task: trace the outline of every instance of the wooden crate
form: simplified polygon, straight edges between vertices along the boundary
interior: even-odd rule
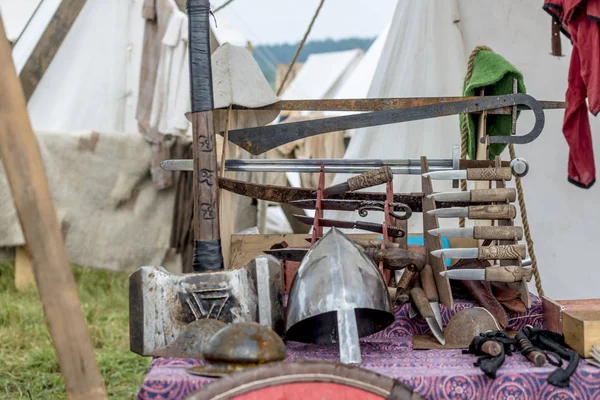
[[[593,345],[600,345],[600,310],[583,310],[579,311],[569,311],[563,312],[562,321],[562,331],[565,338],[565,342],[576,351],[584,358],[591,358],[590,352]]]

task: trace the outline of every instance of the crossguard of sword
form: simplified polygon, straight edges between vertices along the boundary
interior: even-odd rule
[[[486,143],[493,144],[497,143],[504,144],[526,144],[531,142],[537,138],[541,133],[545,124],[545,115],[541,105],[534,97],[521,93],[513,94],[514,103],[515,102],[514,106],[522,105],[530,109],[533,113],[535,117],[535,124],[531,131],[525,135],[485,136],[480,139],[480,142],[484,144]]]
[[[391,202],[389,205],[389,215],[398,220],[406,220],[410,218],[412,214],[412,209],[407,205],[403,203]],[[384,212],[385,210],[380,201],[363,201],[357,209],[359,215],[364,218],[368,215],[368,211],[377,211]],[[400,211],[404,213],[402,216],[395,211]]]

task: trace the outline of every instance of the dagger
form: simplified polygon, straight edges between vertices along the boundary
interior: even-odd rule
[[[474,280],[494,282],[509,283],[520,282],[524,279],[529,282],[532,276],[532,268],[525,268],[517,266],[495,266],[482,269],[461,269],[449,270],[440,272],[440,275],[446,276],[450,279],[457,280]]]
[[[437,216],[439,218],[456,218],[458,217],[467,218],[475,220],[513,220],[516,216],[516,208],[512,205],[485,205],[481,206],[453,207],[428,211],[428,214]]]
[[[372,247],[381,248],[382,244],[386,249],[395,248],[399,248],[400,244],[398,243],[375,239],[369,239],[351,238],[351,240],[361,247],[366,248]],[[305,239],[308,243],[312,243],[312,238],[307,238]],[[409,245],[410,247],[415,245]]]
[[[423,253],[396,248],[379,249],[374,247],[365,247],[365,253],[375,264],[382,260],[386,269],[395,270],[400,270],[405,268],[411,271],[418,271],[422,269],[425,264],[425,257]],[[300,262],[310,249],[306,248],[285,248],[281,249],[274,249],[264,250],[263,252],[284,261]]]
[[[301,200],[311,198],[316,198],[314,189],[306,188],[297,188],[285,186],[267,185],[256,184],[242,181],[225,178],[219,178],[218,182],[221,189],[229,191],[236,194],[256,199],[280,203],[289,203],[295,200]],[[386,201],[386,193],[380,192],[348,192],[341,195],[332,196],[336,199],[347,200],[376,201]],[[406,194],[396,193],[393,196],[393,202],[406,204],[414,212],[421,212],[423,193],[410,193]],[[442,208],[456,206],[462,206],[473,205],[468,203],[437,202],[435,207]]]
[[[429,230],[428,233],[435,236],[442,236],[450,238],[471,238],[481,240],[522,240],[523,236],[523,228],[519,226],[472,226],[474,227],[452,228],[440,228]]]
[[[510,181],[512,178],[512,169],[502,167],[500,168],[475,168],[463,170],[456,170],[436,171],[425,173],[421,176],[427,177],[433,180],[455,180],[459,179],[473,181]]]
[[[379,211],[384,212],[385,202],[381,201],[342,200],[334,199],[323,199],[321,202],[321,209],[326,210],[351,211],[358,211],[358,213],[361,217],[365,217],[368,215],[368,211]],[[390,209],[389,214],[397,220],[406,220],[410,218],[413,212],[407,204],[393,202],[388,204]],[[316,199],[304,199],[292,201],[289,204],[295,207],[303,209],[316,209],[317,201]],[[400,211],[404,212],[404,215],[400,215],[394,211]]]
[[[494,189],[475,189],[468,191],[458,191],[435,193],[428,196],[436,201],[445,201],[450,202],[454,201],[469,202],[514,202],[516,199],[516,190],[513,188],[496,188]]]
[[[325,197],[350,191],[357,191],[366,188],[380,185],[388,182],[393,179],[393,174],[391,169],[389,166],[385,166],[378,169],[370,171],[354,177],[350,178],[345,182],[329,187],[323,190],[323,194]]]
[[[271,125],[260,127],[231,130],[228,137],[230,141],[254,155],[261,154],[279,146],[301,139],[329,132],[392,124],[452,115],[471,113],[509,106],[525,105],[533,111],[535,118],[534,128],[525,136],[487,136],[483,138],[489,143],[502,143],[523,144],[528,143],[536,139],[542,131],[545,121],[544,112],[539,102],[532,97],[522,93],[508,95],[498,96],[480,97],[476,99],[447,102],[414,107],[386,110],[336,117]]]
[[[514,245],[507,245],[489,246],[474,248],[448,248],[431,251],[430,254],[436,257],[442,257],[442,256],[455,259],[466,259],[489,260],[507,260],[522,259],[526,258],[526,246],[521,244]]]
[[[351,229],[359,229],[377,233],[383,233],[383,225],[374,223],[357,221],[343,221],[324,219],[318,219],[320,225],[324,227],[331,227]],[[396,238],[405,236],[405,231],[398,227],[394,226],[388,226],[388,236]],[[309,225],[313,225],[314,221],[314,217],[305,216],[294,214],[293,216],[302,223]]]
[[[224,269],[220,237],[218,196],[217,188],[214,184],[217,178],[216,136],[213,127],[213,119],[212,110],[214,106],[209,31],[210,27],[209,20],[210,4],[209,0],[188,0],[187,5],[189,40],[189,65],[193,139],[194,187],[194,246],[193,269],[197,272]]]

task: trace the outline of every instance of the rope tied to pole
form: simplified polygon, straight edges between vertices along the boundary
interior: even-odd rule
[[[304,36],[298,46],[292,60],[280,85],[277,91],[276,95],[279,96],[283,90],[291,72],[293,69],[299,55],[311,31],[323,5],[324,5],[325,0],[321,0],[321,1],[306,31]]]
[[[539,271],[529,224],[521,179],[517,177],[515,179],[519,205],[528,251],[532,262],[531,266],[534,276],[536,289],[539,296],[544,296],[544,292],[542,287],[541,278]],[[480,50],[494,51],[489,47],[484,45],[479,45],[470,54],[468,61],[467,71],[465,79],[465,87],[470,81],[473,74],[474,62]],[[468,137],[468,122],[465,114],[461,124],[461,159],[466,159],[467,155]],[[511,160],[517,157],[512,143],[508,146]],[[461,180],[461,191],[467,191],[467,184],[466,180]],[[464,217],[459,220],[459,226],[464,228],[465,224]]]

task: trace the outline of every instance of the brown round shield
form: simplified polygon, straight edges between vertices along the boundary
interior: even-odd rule
[[[186,400],[260,400],[276,399],[295,400],[339,400],[343,399],[372,400],[413,400],[423,398],[402,382],[386,377],[362,368],[337,363],[316,361],[300,360],[302,361],[270,363],[219,379],[188,396]]]

